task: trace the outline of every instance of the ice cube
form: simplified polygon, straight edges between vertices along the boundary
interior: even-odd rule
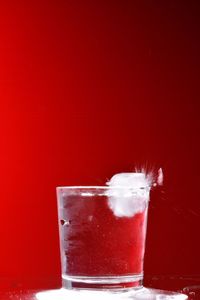
[[[115,216],[120,217],[132,217],[136,214],[144,211],[148,203],[150,186],[149,182],[148,177],[146,177],[145,173],[121,173],[114,175],[111,179],[107,184],[110,188],[108,194],[108,205],[113,212]]]
[[[149,181],[145,174],[146,173],[136,173],[130,172],[132,173],[121,173],[114,175],[111,179],[107,184],[110,186],[119,186],[123,187],[140,188],[146,187],[149,185]]]

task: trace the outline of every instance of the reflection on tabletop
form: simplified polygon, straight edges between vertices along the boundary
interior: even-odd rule
[[[62,288],[60,289],[42,291],[34,290],[29,290],[25,291],[21,290],[9,292],[1,293],[0,299],[9,300],[64,300],[68,299],[73,300],[102,300],[100,299],[107,300],[127,300],[125,299],[134,300],[177,300],[186,300],[187,296],[173,292],[167,292],[158,290],[142,288],[138,291],[119,292],[99,291],[92,291],[80,290],[82,291],[74,290],[67,290]]]

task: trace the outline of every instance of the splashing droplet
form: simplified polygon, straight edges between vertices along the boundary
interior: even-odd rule
[[[163,183],[163,172],[161,167],[158,171],[157,183],[158,185],[162,185]]]

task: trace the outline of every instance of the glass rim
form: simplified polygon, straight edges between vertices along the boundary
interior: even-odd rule
[[[103,190],[116,189],[123,189],[128,188],[133,190],[144,189],[149,188],[150,190],[151,186],[147,185],[137,187],[125,186],[110,186],[106,185],[104,186],[100,185],[98,186],[58,186],[57,185],[56,190],[60,190],[64,189],[68,190],[69,189],[75,189],[73,190],[80,189],[89,189],[94,190],[99,189]]]

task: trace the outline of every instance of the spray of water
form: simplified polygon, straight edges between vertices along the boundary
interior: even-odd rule
[[[149,167],[144,167],[138,168],[140,167],[135,167],[134,170],[135,173],[143,173],[145,176],[147,183],[150,188],[163,185],[163,183],[164,177],[162,168],[156,169],[154,167],[148,168]]]

